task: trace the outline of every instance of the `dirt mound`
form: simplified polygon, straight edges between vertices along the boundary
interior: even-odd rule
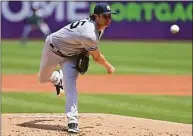
[[[192,124],[185,124],[154,120],[138,118],[122,116],[117,115],[101,114],[90,114],[92,113],[86,114],[80,114],[79,123],[80,131],[76,136],[192,136]],[[68,136],[71,135],[67,133],[66,118],[64,114],[2,114],[2,136],[60,136]]]

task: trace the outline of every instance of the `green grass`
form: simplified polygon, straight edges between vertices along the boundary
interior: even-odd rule
[[[79,94],[79,113],[103,113],[116,114],[130,116],[145,118],[155,119],[160,120],[165,120],[174,122],[178,122],[190,124],[192,123],[192,96],[158,96],[152,95],[154,96],[148,95],[119,95],[85,94]],[[2,92],[2,113],[61,113],[65,112],[65,98],[59,100],[56,95],[51,93],[20,93]]]
[[[192,74],[192,46],[191,42],[142,42],[104,41],[100,41],[99,47],[106,58],[115,66],[116,70],[116,74]],[[20,74],[37,73],[39,69],[41,54],[43,46],[43,41],[32,41],[28,42],[27,46],[22,48],[20,45],[19,41],[7,40],[2,40],[2,73],[11,74],[16,74],[14,73]],[[91,64],[89,68],[88,74],[102,74],[107,72],[104,68],[97,64],[91,59]]]

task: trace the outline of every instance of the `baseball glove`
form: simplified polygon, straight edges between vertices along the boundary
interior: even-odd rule
[[[87,72],[89,64],[89,55],[87,51],[86,53],[84,53],[78,54],[77,59],[77,63],[76,68],[81,75],[85,74]]]

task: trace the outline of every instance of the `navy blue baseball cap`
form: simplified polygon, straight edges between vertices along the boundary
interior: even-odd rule
[[[94,9],[94,14],[116,14],[116,12],[112,12],[109,5],[106,3],[100,3],[96,4],[96,5]]]

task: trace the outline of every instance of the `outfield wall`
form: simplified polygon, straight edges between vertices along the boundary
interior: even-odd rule
[[[111,27],[107,28],[103,39],[139,39],[152,40],[156,39],[163,40],[167,39],[178,40],[192,40],[192,2],[188,1],[184,2],[176,1],[178,2],[159,1],[153,2],[114,2],[108,2],[111,7],[111,9],[116,11],[120,14],[113,16]],[[39,3],[42,8],[44,12],[44,18],[49,25],[51,30],[55,31],[70,22],[84,18],[88,17],[89,14],[92,10],[96,2],[81,2],[41,2]],[[12,1],[5,1],[1,3],[1,34],[2,38],[20,38],[23,29],[24,21],[26,17],[31,11],[32,4],[35,2],[25,1],[20,2]],[[178,24],[180,27],[180,33],[174,35],[170,33],[170,26],[173,24]],[[31,33],[30,36],[34,38],[41,38],[42,36],[41,32],[36,31]]]

